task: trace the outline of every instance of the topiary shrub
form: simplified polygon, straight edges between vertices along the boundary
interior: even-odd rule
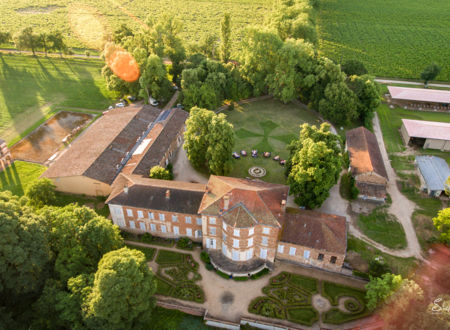
[[[141,237],[141,241],[145,243],[152,243],[152,242],[154,238],[151,234],[147,233],[144,233]]]
[[[193,242],[189,238],[183,237],[184,238],[180,238],[177,242],[176,247],[180,249],[191,250],[193,249]]]
[[[269,273],[269,269],[267,268],[265,268],[259,272],[252,275],[251,276],[250,278],[253,280],[259,279],[261,277]]]
[[[215,269],[213,265],[211,263],[207,263],[206,262],[205,267],[208,271],[213,271]]]
[[[347,299],[344,303],[345,308],[350,312],[353,314],[353,313],[357,313],[361,311],[362,308],[361,307],[360,303],[356,300],[351,299]]]
[[[209,254],[205,251],[202,251],[200,255],[201,260],[206,264],[210,263],[210,258]]]

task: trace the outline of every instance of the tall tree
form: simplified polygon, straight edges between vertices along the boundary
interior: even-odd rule
[[[14,41],[17,48],[17,49],[22,50],[31,50],[33,53],[34,56],[37,48],[41,47],[41,41],[39,36],[33,33],[33,31],[32,27],[28,27],[23,29],[20,33],[15,36]]]
[[[319,113],[332,122],[336,124],[346,124],[357,118],[357,97],[348,87],[344,82],[334,82],[327,85],[324,91],[324,97],[319,102],[318,109]]]
[[[333,185],[337,182],[342,165],[342,154],[339,144],[340,140],[338,136],[331,133],[329,124],[324,123],[318,128],[304,123],[301,127],[300,136],[298,140],[293,140],[289,146],[291,155],[287,166],[288,180],[292,193],[295,195],[295,202],[300,205],[311,209],[320,206],[326,199],[329,195],[329,191]]]
[[[151,321],[152,310],[155,305],[153,295],[156,289],[156,279],[148,267],[144,254],[140,251],[124,247],[124,248],[105,254],[99,263],[91,291],[83,305],[88,317],[92,316],[101,320],[107,329],[121,329],[142,328],[147,326]]]
[[[171,92],[171,86],[170,82],[167,78],[167,73],[164,65],[161,59],[156,55],[153,54],[148,57],[143,67],[141,67],[141,75],[139,81],[141,87],[140,96],[145,98],[145,100],[148,100],[150,96],[158,100],[164,99],[168,98]]]
[[[50,252],[48,246],[48,228],[43,218],[35,214],[29,207],[25,205],[25,200],[20,200],[9,192],[0,192],[0,199],[0,305],[17,303],[12,297],[24,294],[34,293],[40,289],[44,282],[46,275],[46,271],[50,257]]]
[[[55,186],[49,178],[43,178],[38,180],[29,186],[26,192],[26,196],[30,199],[29,200],[30,205],[37,207],[42,207],[50,204],[54,204],[56,200],[55,190]]]
[[[199,41],[195,43],[190,44],[188,48],[189,48],[189,52],[192,54],[197,54],[195,53],[201,54],[211,59],[213,59],[217,56],[216,51],[217,46],[218,42],[218,38],[216,34],[212,33],[208,33],[208,34],[203,35]]]
[[[48,51],[50,47],[49,38],[49,34],[44,32],[45,33],[41,33],[38,35],[39,41],[39,42],[41,46],[44,51],[45,55],[47,56]]]
[[[221,22],[221,35],[220,54],[220,58],[222,62],[226,63],[228,62],[230,58],[231,48],[231,20],[230,15],[229,13],[225,13],[223,18]]]
[[[433,222],[435,227],[440,233],[440,239],[443,243],[448,244],[450,244],[450,208],[446,208],[439,211],[436,217],[433,218]]]
[[[4,32],[0,31],[0,44],[2,44],[9,43],[11,39],[11,34],[8,32]]]
[[[359,76],[366,75],[368,72],[366,68],[362,62],[352,59],[354,60],[348,60],[342,64],[341,68],[344,73],[348,76],[352,76],[355,75]]]
[[[132,30],[125,24],[122,24],[119,28],[114,31],[113,38],[114,43],[118,44],[122,44],[122,43],[126,37],[130,37],[134,36],[134,34]]]
[[[67,48],[66,43],[65,45],[63,34],[59,31],[54,31],[48,35],[48,40],[49,46],[47,47],[51,50],[60,52],[60,56],[62,56],[62,54]]]
[[[376,109],[379,105],[381,101],[379,88],[377,84],[371,76],[363,75],[365,76],[359,76],[353,75],[348,78],[347,83],[348,87],[353,91],[356,96],[358,100],[356,104],[356,109],[359,120],[364,123],[364,127],[371,128],[372,120],[374,113]]]
[[[366,286],[366,294],[367,306],[370,310],[374,310],[377,307],[393,294],[395,290],[399,289],[403,281],[401,275],[397,275],[389,273],[385,273],[380,277],[372,277],[369,282]]]
[[[233,126],[226,121],[224,113],[217,115],[213,112],[205,109],[195,107],[190,110],[190,115],[186,123],[185,141],[184,145],[188,158],[194,166],[198,168],[205,167],[212,173],[221,175],[226,174],[231,170],[231,155],[234,144],[234,135]]]
[[[421,74],[421,79],[425,81],[424,82],[425,87],[427,87],[429,81],[435,79],[439,74],[442,68],[435,63],[433,63],[425,68],[423,72]]]

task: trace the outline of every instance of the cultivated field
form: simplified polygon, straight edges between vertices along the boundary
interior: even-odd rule
[[[273,0],[154,0],[150,1],[144,0],[125,1],[121,0],[84,0],[80,1],[68,0],[1,0],[0,5],[0,12],[2,19],[2,30],[15,32],[24,27],[32,25],[39,32],[51,29],[59,29],[66,35],[69,46],[74,47],[95,47],[105,33],[111,32],[122,23],[135,27],[149,15],[157,17],[165,13],[173,13],[183,21],[182,37],[188,41],[197,40],[207,32],[219,32],[220,28],[219,24],[224,13],[229,12],[232,18],[232,28],[235,41],[239,40],[244,27],[251,24],[260,23],[272,8]]]
[[[419,78],[421,71],[433,61],[441,65],[442,71],[437,80],[450,81],[450,54],[448,50],[450,38],[450,1],[446,0],[398,0],[394,1],[378,0],[367,1],[353,0],[321,0],[321,7],[319,15],[320,50],[327,56],[338,61],[349,59],[357,59],[364,62],[370,73],[380,76],[387,77]]]
[[[113,93],[107,91],[104,79],[101,75],[102,62],[98,60],[82,60],[36,57],[17,55],[0,55],[0,137],[10,142],[25,131],[35,123],[58,109],[71,107],[104,110],[112,101]]]

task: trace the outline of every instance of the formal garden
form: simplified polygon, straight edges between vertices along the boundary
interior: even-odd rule
[[[157,289],[156,294],[173,297],[179,299],[203,303],[205,299],[204,293],[201,287],[196,284],[197,281],[201,280],[201,276],[198,271],[199,265],[193,258],[191,254],[186,254],[160,249],[156,258],[156,263],[158,264],[158,268],[156,272],[157,284]]]
[[[317,115],[313,111],[305,109],[294,103],[284,104],[278,100],[270,99],[250,103],[235,107],[234,110],[224,110],[228,120],[234,127],[235,135],[236,136],[234,150],[241,158],[233,160],[233,169],[229,175],[233,177],[250,177],[249,169],[255,166],[263,168],[266,172],[261,179],[265,181],[276,183],[285,183],[285,171],[284,167],[280,162],[289,158],[289,153],[286,147],[292,139],[297,138],[299,133],[299,126],[304,123],[313,124],[319,126],[322,122]],[[257,157],[252,157],[252,150],[257,150]],[[245,151],[247,155],[243,156],[240,151]],[[263,154],[269,152],[270,156]]]
[[[364,298],[365,292],[357,289],[298,275],[286,272],[283,272],[269,279],[269,284],[262,289],[265,295],[255,298],[250,304],[248,308],[248,312],[271,318],[285,319],[292,322],[310,326],[321,318],[324,323],[335,324],[341,324],[353,320],[367,316],[369,313],[366,307]],[[318,293],[329,301],[332,307],[320,315],[319,311],[315,308],[312,297]]]

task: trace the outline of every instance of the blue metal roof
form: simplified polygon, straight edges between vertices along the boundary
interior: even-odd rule
[[[445,160],[439,157],[433,156],[416,156],[416,162],[419,169],[422,175],[429,190],[434,191],[445,190],[445,182],[450,175],[450,169],[448,165]]]

